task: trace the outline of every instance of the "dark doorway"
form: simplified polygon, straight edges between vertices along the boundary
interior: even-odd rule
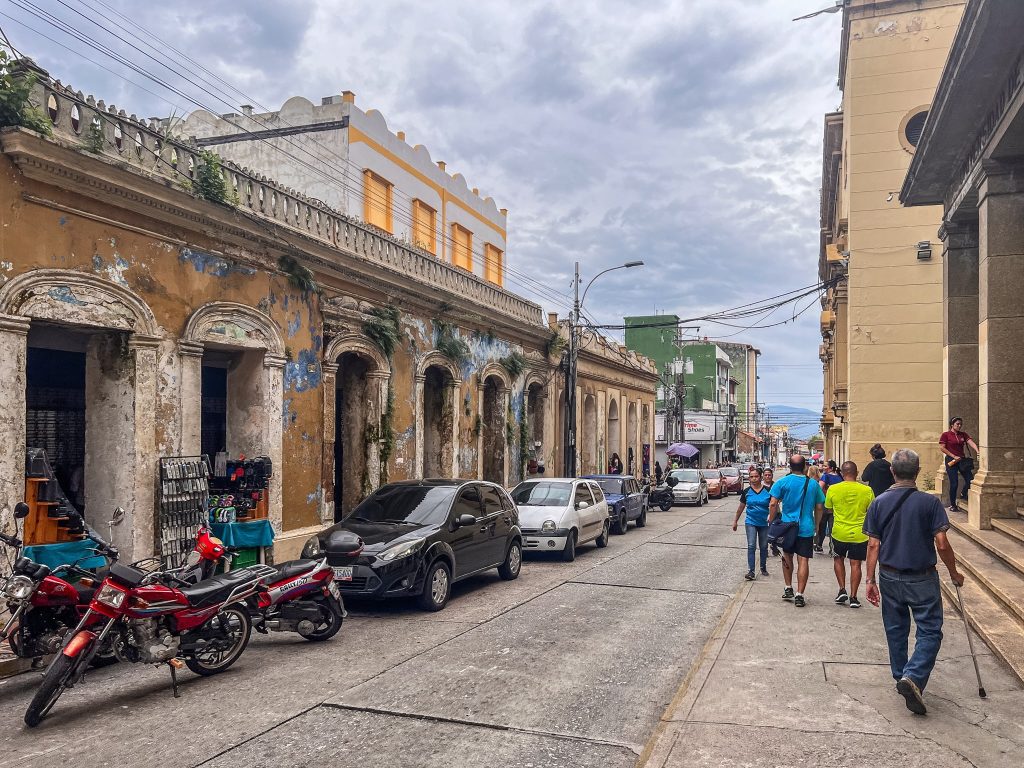
[[[226,367],[203,365],[202,370],[201,393],[201,452],[213,459],[216,453],[227,450],[227,383],[228,371]]]
[[[371,448],[372,436],[368,429],[376,410],[370,398],[372,389],[368,375],[370,368],[368,361],[357,354],[349,352],[339,357],[339,369],[336,377],[335,406],[335,420],[334,510],[335,520],[339,521],[367,495],[378,480],[369,477],[368,452]]]
[[[492,376],[485,381],[483,393],[483,480],[504,484],[504,465],[506,445],[506,421],[507,415],[503,406],[499,380]]]
[[[424,478],[446,478],[452,475],[452,446],[453,440],[452,429],[451,376],[444,370],[436,365],[426,369],[423,390],[423,423],[424,427],[423,444],[424,455],[423,474]]]

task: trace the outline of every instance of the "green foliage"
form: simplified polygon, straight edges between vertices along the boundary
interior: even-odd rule
[[[395,444],[395,435],[393,426],[394,416],[394,389],[390,378],[389,380],[386,406],[381,418],[380,433],[380,484],[388,483],[389,467],[389,461],[394,452]]]
[[[399,324],[400,314],[397,308],[388,306],[371,309],[369,313],[370,317],[363,323],[363,333],[374,341],[384,353],[388,359],[392,358],[393,353],[400,340],[400,329]]]
[[[499,359],[499,363],[508,373],[513,380],[517,379],[526,369],[526,359],[522,353],[515,351],[508,355]]]
[[[95,118],[90,124],[84,138],[84,143],[87,150],[95,154],[99,154],[103,151],[105,144],[105,138],[102,126],[102,118]]]
[[[192,191],[199,197],[209,201],[226,205],[237,205],[238,199],[237,193],[228,183],[222,174],[221,160],[218,155],[208,150],[203,150],[200,155],[200,162],[195,170],[195,177],[191,185]]]
[[[530,450],[529,443],[529,433],[526,415],[526,409],[525,404],[521,411],[519,425],[519,446],[520,452],[519,457],[521,474],[524,470]]]
[[[20,126],[50,136],[52,132],[50,121],[39,109],[31,105],[30,98],[31,92],[36,80],[34,74],[16,70],[7,51],[0,47],[0,128],[11,126]]]
[[[510,404],[506,414],[505,429],[506,427],[506,442],[510,447],[515,444],[518,432],[514,415]]]
[[[306,293],[319,293],[319,287],[314,278],[312,271],[300,263],[293,257],[289,255],[282,255],[278,261],[278,266],[288,277],[289,282],[293,287]]]
[[[482,420],[481,416],[477,413],[475,420],[473,430],[474,437],[479,438],[482,432]]]
[[[556,357],[560,357],[562,352],[567,345],[567,340],[556,331],[552,331],[551,335],[545,343],[545,354],[547,358]]]
[[[471,354],[468,344],[462,338],[458,336],[453,325],[447,322],[435,319],[434,323],[435,335],[435,349],[460,366],[469,361]]]

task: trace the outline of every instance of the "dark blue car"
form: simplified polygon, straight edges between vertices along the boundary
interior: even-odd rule
[[[626,534],[629,521],[635,521],[636,527],[645,527],[647,518],[647,499],[639,483],[634,477],[626,475],[587,475],[586,479],[594,480],[601,488],[607,501],[613,533]]]

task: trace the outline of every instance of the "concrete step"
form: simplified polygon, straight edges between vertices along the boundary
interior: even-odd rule
[[[949,531],[948,536],[955,552],[959,568],[990,593],[1010,616],[1020,624],[1020,628],[1024,633],[1024,576],[1012,569],[982,546],[955,531]]]
[[[1024,544],[1024,520],[1017,518],[992,518],[991,523],[993,528],[1023,544]]]
[[[1024,543],[1012,538],[1001,531],[993,530],[981,530],[975,529],[968,525],[966,513],[949,512],[948,516],[953,529],[964,536],[985,549],[1019,574],[1024,576]]]
[[[976,582],[968,578],[961,590],[964,602],[964,608],[969,624],[985,642],[994,654],[1005,662],[1019,679],[1024,683],[1024,632],[1016,621],[1010,617],[999,602]],[[959,609],[955,588],[949,580],[945,568],[940,566],[939,571],[941,588],[955,609]],[[956,613],[951,613],[946,620],[960,620]],[[976,652],[982,650],[975,645]]]

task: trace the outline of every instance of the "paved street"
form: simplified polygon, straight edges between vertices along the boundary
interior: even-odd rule
[[[986,654],[982,664],[990,699],[977,701],[962,625],[948,622],[944,649],[929,698],[934,713],[926,719],[910,716],[888,681],[883,640],[876,609],[857,611],[833,606],[831,575],[816,562],[804,612],[780,600],[779,561],[770,562],[771,578],[744,583],[743,537],[729,529],[735,496],[707,507],[651,513],[648,526],[613,538],[606,551],[587,546],[573,564],[535,556],[515,583],[489,575],[460,586],[446,611],[423,614],[410,605],[355,606],[339,637],[321,646],[297,642],[287,635],[257,636],[239,663],[223,676],[202,680],[185,671],[182,698],[172,699],[165,669],[121,666],[93,673],[84,687],[66,694],[43,726],[30,733],[19,724],[35,681],[31,673],[0,682],[0,714],[9,725],[0,738],[0,766],[53,766],[73,759],[78,766],[366,766],[548,766],[857,765],[1001,766],[1021,763],[1024,738],[1018,716],[1024,697],[1018,682]]]

